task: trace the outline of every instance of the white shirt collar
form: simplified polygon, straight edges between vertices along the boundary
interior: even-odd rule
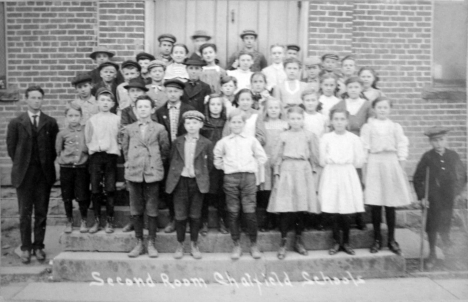
[[[34,120],[33,116],[36,115],[37,117],[37,123],[39,123],[39,119],[41,114],[41,111],[40,111],[37,113],[33,113],[28,110],[27,113],[28,111],[28,115],[31,121],[33,122]]]

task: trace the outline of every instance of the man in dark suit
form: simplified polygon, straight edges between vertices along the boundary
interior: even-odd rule
[[[200,76],[202,72],[202,68],[205,64],[204,62],[198,59],[188,59],[185,63],[190,80],[186,83],[181,101],[192,106],[201,113],[205,113],[205,107],[204,105],[205,97],[211,95],[211,90],[210,85],[200,80]]]
[[[187,133],[183,123],[182,116],[186,111],[195,110],[191,105],[181,102],[181,99],[185,85],[182,81],[175,79],[171,79],[164,82],[165,90],[167,95],[168,101],[160,108],[156,112],[158,122],[164,125],[169,135],[169,139],[171,146],[178,136],[182,135]],[[174,212],[174,208],[172,202],[172,198],[166,195],[165,199],[170,211],[170,221],[164,230],[167,234],[175,231]],[[164,171],[168,172],[168,167],[166,166]]]
[[[30,86],[25,93],[28,111],[11,120],[8,126],[7,137],[7,145],[8,153],[13,162],[11,177],[12,185],[16,188],[20,215],[21,248],[22,252],[21,259],[23,263],[29,263],[32,250],[39,261],[44,261],[46,256],[44,250],[44,241],[49,200],[51,188],[56,180],[56,176],[54,162],[56,158],[55,143],[56,137],[59,130],[56,120],[41,111],[44,93],[40,86]],[[31,238],[31,219],[33,208],[35,213],[34,224],[34,243]]]

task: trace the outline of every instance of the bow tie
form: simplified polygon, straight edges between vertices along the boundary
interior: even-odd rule
[[[262,99],[262,98],[261,94],[254,94],[253,97],[254,100],[258,100]]]
[[[187,82],[193,86],[195,86],[197,83],[198,82],[194,80],[190,80]]]
[[[172,109],[177,109],[177,106],[173,105],[171,105],[170,107],[169,105],[169,110]]]

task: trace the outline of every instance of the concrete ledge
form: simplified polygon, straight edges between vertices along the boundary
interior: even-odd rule
[[[128,252],[133,249],[135,242],[134,232],[124,233],[118,228],[113,234],[107,234],[102,231],[95,234],[82,234],[75,230],[70,234],[62,234],[60,240],[64,251],[88,251],[111,252]],[[206,237],[199,235],[199,244],[201,252],[210,253],[230,253],[232,249],[232,241],[229,234],[224,235],[212,229]],[[332,238],[331,231],[306,231],[304,234],[304,241],[305,245],[308,250],[328,250],[332,245]],[[368,230],[362,231],[355,229],[351,230],[350,241],[353,247],[358,248],[368,248],[372,245],[373,239],[373,232],[370,225],[368,225]],[[272,232],[258,233],[258,244],[263,251],[276,251],[279,249],[280,237],[280,233],[276,231]],[[175,233],[169,234],[158,232],[156,242],[158,251],[162,253],[171,253],[175,251],[177,242]],[[294,233],[288,234],[288,249],[293,251]],[[245,236],[241,236],[241,244],[244,250],[248,251],[249,241]],[[386,239],[386,225],[382,225],[383,246],[387,246]],[[190,250],[188,238],[186,241],[186,251]]]
[[[292,252],[287,254],[286,260],[278,260],[275,252],[264,252],[262,259],[256,260],[245,254],[237,261],[233,261],[229,258],[229,254],[204,254],[202,260],[195,260],[187,254],[182,260],[174,260],[172,254],[162,254],[156,259],[152,259],[145,255],[132,259],[128,258],[126,254],[116,253],[63,252],[53,260],[53,276],[55,281],[74,281],[87,282],[94,281],[101,282],[96,277],[105,280],[111,278],[116,282],[117,277],[130,279],[137,278],[147,279],[149,275],[154,283],[162,283],[167,275],[168,280],[188,278],[201,278],[207,283],[219,282],[221,278],[225,280],[229,276],[239,282],[249,274],[261,280],[277,275],[280,280],[288,279],[292,281],[305,281],[305,276],[312,279],[315,277],[346,278],[350,279],[350,274],[355,278],[380,278],[399,277],[405,275],[405,259],[388,251],[382,251],[376,254],[370,254],[367,249],[358,249],[353,257],[342,252],[330,257],[327,251],[311,251],[307,257]]]

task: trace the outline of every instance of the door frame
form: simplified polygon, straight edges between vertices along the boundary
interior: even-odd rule
[[[144,47],[144,51],[152,54],[156,54],[157,50],[154,46],[156,45],[156,40],[154,28],[155,24],[154,20],[155,4],[156,1],[168,1],[166,0],[145,0],[145,26]],[[308,37],[309,11],[309,1],[296,1],[301,3],[301,23],[299,26],[299,32],[298,36],[300,37],[299,42],[301,48],[301,52],[300,60],[303,61],[308,55],[309,48]],[[269,55],[267,52],[265,55],[268,61],[269,59]],[[187,43],[190,41],[185,41],[183,42]],[[219,0],[222,1],[229,1],[227,0]],[[256,1],[258,0],[251,0]],[[282,0],[287,1],[289,0]]]

